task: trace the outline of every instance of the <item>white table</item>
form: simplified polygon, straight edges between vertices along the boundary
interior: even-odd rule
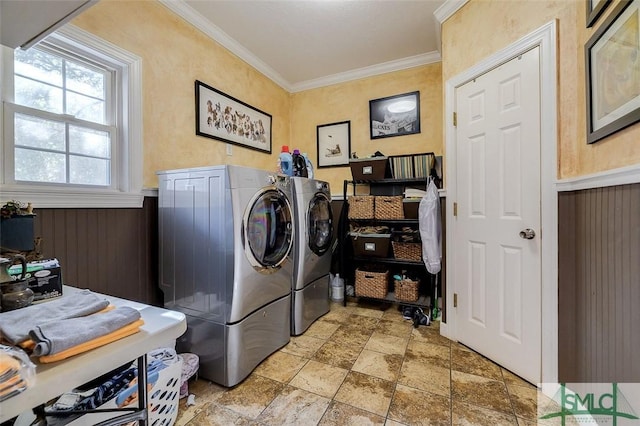
[[[61,361],[49,364],[38,364],[35,360],[36,368],[35,382],[25,391],[0,403],[0,423],[16,416],[25,411],[42,404],[68,391],[140,357],[154,349],[171,344],[187,330],[185,314],[110,296],[104,295],[114,306],[129,306],[138,310],[144,322],[139,332],[111,343]],[[80,289],[64,285],[62,297],[70,297]]]

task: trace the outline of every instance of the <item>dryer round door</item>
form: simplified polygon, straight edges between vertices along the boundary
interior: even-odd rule
[[[324,193],[317,193],[312,199],[309,204],[307,221],[308,239],[309,248],[317,255],[320,256],[327,252],[331,246],[333,233],[332,220],[332,212],[330,200]]]
[[[280,265],[284,262],[289,254],[293,244],[293,232],[291,206],[286,196],[276,189],[267,189],[256,196],[249,205],[244,218],[243,227],[244,235],[243,242],[247,258],[254,268],[262,272],[273,272],[279,269]]]

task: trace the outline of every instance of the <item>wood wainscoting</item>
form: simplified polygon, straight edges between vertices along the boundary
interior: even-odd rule
[[[42,238],[41,251],[45,258],[55,257],[60,261],[64,284],[157,306],[162,306],[162,294],[158,284],[158,197],[145,197],[142,208],[58,209],[36,209],[35,236]]]
[[[640,364],[637,359],[640,352],[640,334],[637,330],[640,323],[640,183],[559,193],[559,378],[560,382],[640,382]]]

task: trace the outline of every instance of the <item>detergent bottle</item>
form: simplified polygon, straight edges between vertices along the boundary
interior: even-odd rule
[[[308,176],[305,160],[298,149],[294,149],[292,157],[293,163],[293,176],[306,177]]]
[[[281,152],[279,155],[279,166],[282,173],[288,176],[293,176],[293,160],[292,155],[289,151],[289,147],[283,144]]]
[[[302,153],[303,158],[304,157],[306,165],[307,173],[307,177],[310,179],[312,179],[314,175],[314,172],[313,167],[311,161],[308,157],[307,153]]]

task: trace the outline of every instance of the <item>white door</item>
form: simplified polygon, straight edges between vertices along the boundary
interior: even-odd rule
[[[456,256],[457,316],[458,340],[534,384],[541,379],[541,285],[540,120],[540,89],[539,48],[537,47],[456,89],[457,126],[456,131],[457,181]],[[535,234],[521,234],[527,228]],[[554,169],[544,173],[555,173]]]

